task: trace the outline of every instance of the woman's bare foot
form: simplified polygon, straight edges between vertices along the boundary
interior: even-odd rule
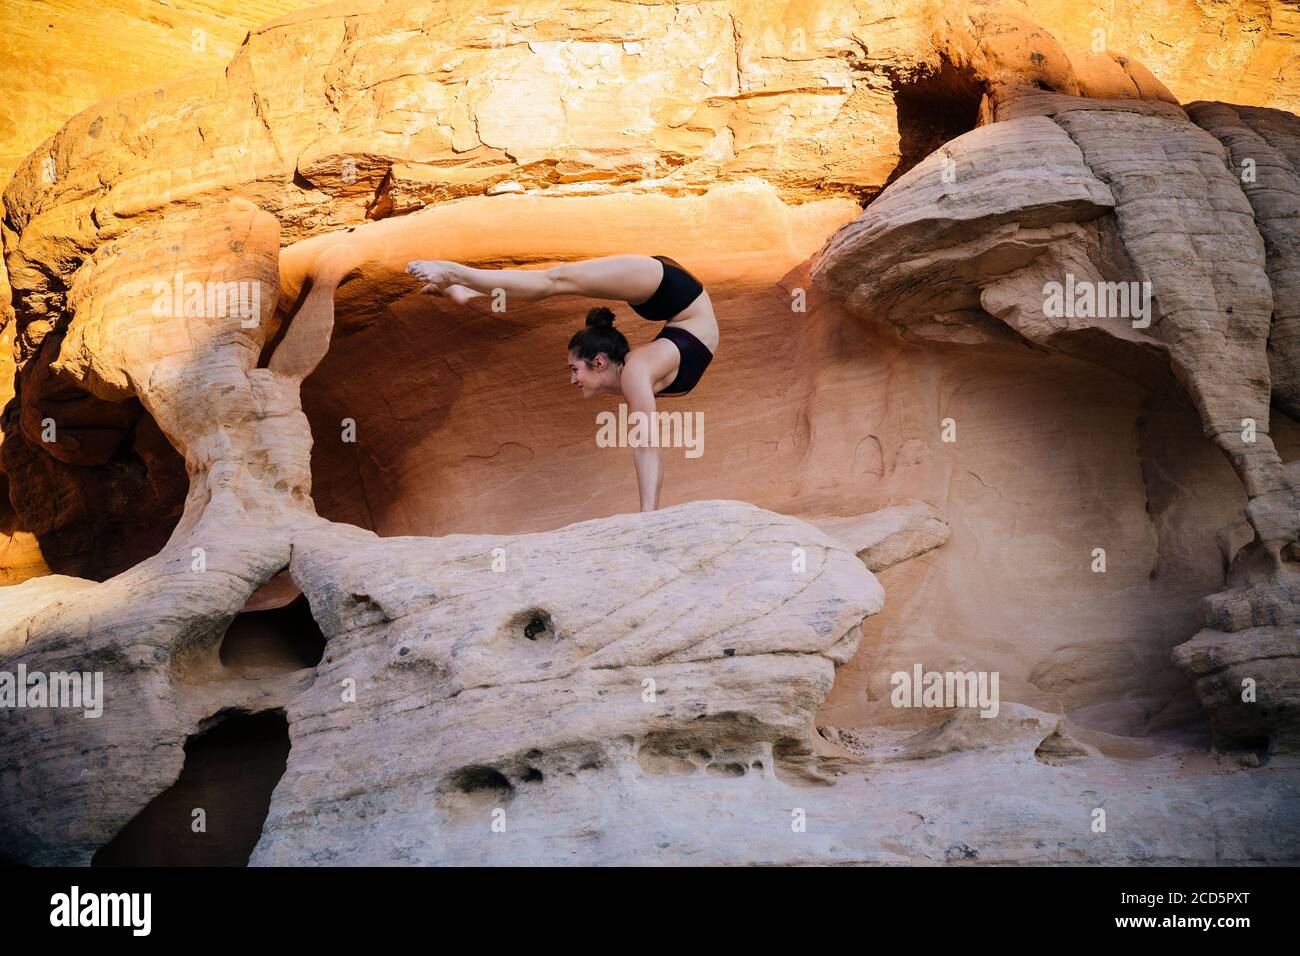
[[[454,281],[456,264],[445,260],[413,260],[407,264],[406,272],[427,282],[419,291],[423,294],[430,294],[450,299],[458,305],[465,306],[474,299],[484,297],[484,293],[480,293]]]
[[[441,294],[451,299],[459,305],[466,305],[471,299],[482,297],[483,293],[472,290],[462,285],[457,284],[453,284],[446,287],[442,290]]]
[[[485,298],[484,294],[458,284],[453,284],[440,288],[433,284],[429,284],[418,290],[423,294],[429,294],[450,299],[458,305],[463,306],[469,305],[474,299]]]
[[[437,288],[444,288],[453,282],[453,276],[451,267],[456,264],[443,260],[412,260],[407,265],[406,272]]]

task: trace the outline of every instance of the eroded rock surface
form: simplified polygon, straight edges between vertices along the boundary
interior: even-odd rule
[[[862,516],[840,517],[833,516],[811,519],[817,527],[848,545],[871,571],[879,572],[939,547],[948,541],[950,534],[948,523],[938,510],[924,502],[908,501]]]
[[[993,122],[948,144],[898,180],[857,221],[840,229],[812,267],[814,276],[853,311],[892,323],[902,334],[959,346],[1050,348],[1121,371],[1159,394],[1183,393],[1198,409],[1205,434],[1224,451],[1251,498],[1246,512],[1256,539],[1232,556],[1227,591],[1206,599],[1199,638],[1174,659],[1195,678],[1223,747],[1264,740],[1275,750],[1295,750],[1295,669],[1300,666],[1300,464],[1282,462],[1269,432],[1271,400],[1289,408],[1292,388],[1289,369],[1295,360],[1290,305],[1275,311],[1270,275],[1289,276],[1295,171],[1279,149],[1260,150],[1257,184],[1254,165],[1238,162],[1251,147],[1268,146],[1231,109],[1204,105],[1198,113],[1219,139],[1194,124],[1176,105],[1090,100],[1004,85],[990,101]],[[1249,669],[1268,688],[1268,705],[1236,692]],[[1074,287],[1097,290],[1094,306],[1075,309]],[[1228,655],[1204,652],[1234,634]],[[1251,165],[1250,187],[1243,189],[1243,167]]]
[[[251,749],[248,797],[211,796],[212,811],[257,819],[256,844],[222,843],[231,862],[1294,862],[1300,855],[1300,776],[1295,749],[1297,435],[1290,408],[1289,212],[1296,146],[1288,119],[1248,107],[1179,103],[1204,37],[1151,71],[1124,52],[1086,52],[1070,12],[1047,7],[1069,43],[1007,4],[854,6],[802,27],[777,7],[577,4],[563,25],[527,7],[499,20],[403,0],[313,8],[253,31],[221,77],[197,77],[81,113],[30,156],[4,196],[16,394],[4,414],[9,580],[55,570],[0,591],[0,652],[7,668],[104,672],[104,716],[46,708],[0,712],[0,839],[21,863],[131,861],[174,825],[215,738]],[[704,415],[707,451],[698,460],[668,455],[665,509],[634,515],[629,454],[594,445],[593,405],[577,405],[558,361],[588,302],[550,301],[478,314],[419,296],[402,270],[410,257],[525,268],[631,250],[672,255],[707,282],[723,332],[717,362],[680,410]],[[891,705],[889,674],[914,666],[1000,673],[999,717]],[[1063,275],[1152,283],[1149,325],[1046,314],[1042,285]],[[1271,33],[1235,37],[1250,65],[1233,81],[1262,107],[1285,100],[1287,67]],[[259,292],[250,308],[215,312],[157,298],[177,278]],[[1099,801],[1113,814],[1107,839],[1087,827]],[[1258,152],[1256,189],[1240,180],[1240,161]],[[1215,744],[1247,753],[1206,758],[1207,715]],[[652,335],[619,306],[634,344]],[[1244,679],[1259,686],[1257,707],[1238,698]]]
[[[0,732],[7,772],[0,775],[3,843],[15,857],[35,863],[84,863],[179,773],[185,740],[228,711],[286,711],[292,745],[254,862],[453,862],[443,854],[481,821],[462,811],[484,796],[633,759],[650,775],[704,767],[706,773],[817,781],[812,717],[830,688],[835,668],[856,652],[862,620],[883,606],[883,590],[849,550],[803,522],[736,502],[704,501],[641,515],[585,522],[543,535],[386,538],[298,514],[253,536],[208,511],[184,541],[106,583],[43,587],[38,579],[0,592],[8,668],[104,672],[107,705],[101,718],[62,710],[7,711]],[[222,662],[221,640],[245,601],[285,561],[327,640],[321,665],[251,680]],[[212,557],[204,570],[192,570],[189,553],[197,545]],[[73,762],[84,768],[75,787],[60,784]],[[793,550],[806,554],[805,570],[792,571]],[[101,794],[93,810],[83,805],[88,790]]]

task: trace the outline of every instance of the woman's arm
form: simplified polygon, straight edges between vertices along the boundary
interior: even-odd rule
[[[638,478],[638,485],[641,504],[641,512],[650,512],[658,509],[662,477],[662,461],[659,447],[639,447],[634,450],[634,461]]]
[[[660,448],[647,444],[634,447],[634,462],[637,475],[641,512],[657,511],[659,502],[662,479],[662,463]],[[649,429],[658,429],[655,398],[649,373],[643,368],[632,366],[623,370],[621,387],[633,413],[642,412],[647,426],[645,434],[648,444],[649,438]]]

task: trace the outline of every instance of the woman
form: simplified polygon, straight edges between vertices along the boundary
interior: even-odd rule
[[[655,395],[687,395],[698,383],[716,351],[720,334],[709,296],[698,279],[669,257],[627,254],[608,256],[536,270],[481,270],[442,260],[419,260],[408,263],[407,272],[427,282],[421,291],[445,296],[462,305],[484,294],[516,301],[536,301],[560,294],[624,300],[643,318],[667,323],[652,341],[632,349],[621,332],[613,328],[614,313],[604,306],[590,309],[585,327],[573,336],[567,349],[572,383],[586,397],[604,394],[621,394],[628,400],[630,411],[646,413],[648,421],[657,425]],[[657,446],[633,449],[642,511],[657,509],[663,470]]]

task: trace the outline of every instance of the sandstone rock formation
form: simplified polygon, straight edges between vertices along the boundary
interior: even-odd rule
[[[277,15],[308,4],[303,0],[226,0],[218,5],[195,0],[170,0],[166,5],[138,0],[108,4],[59,3],[13,0],[5,8],[5,28],[0,37],[0,59],[8,66],[0,75],[0,183],[7,183],[27,155],[58,130],[66,118],[101,101],[190,74],[219,75],[251,27]],[[9,511],[8,494],[0,495],[0,582],[11,583],[51,572],[46,557],[57,567],[89,575],[111,574],[158,550],[167,535],[148,537],[135,530],[114,555],[104,537],[127,538],[120,527],[104,527],[93,532],[96,541],[85,540],[105,507],[105,482],[80,483],[75,469],[62,468],[20,449],[2,468],[7,473],[33,468],[19,483],[47,483],[61,490],[49,498],[69,511],[47,506],[39,515],[28,510],[21,521]],[[184,475],[164,436],[147,419],[140,422],[132,466],[121,467],[113,482],[127,498],[142,499],[142,511],[152,515],[169,512],[184,496]],[[7,269],[0,261],[0,402],[13,398],[15,327]],[[139,404],[130,400],[115,413],[120,423],[139,421]],[[61,179],[66,171],[48,163],[40,172],[52,180]],[[78,401],[94,403],[83,394]]]
[[[25,771],[4,777],[3,803],[25,807],[41,792],[38,813],[5,815],[2,841],[11,853],[33,862],[83,864],[178,776],[186,736],[225,709],[285,710],[293,730],[290,766],[279,783],[258,853],[262,862],[454,861],[428,827],[457,828],[460,803],[632,760],[650,774],[690,771],[702,750],[707,773],[808,778],[813,712],[830,687],[835,666],[853,656],[864,616],[879,610],[884,593],[854,555],[806,524],[734,502],[697,502],[654,513],[583,522],[547,535],[384,538],[290,509],[256,536],[210,507],[188,538],[212,557],[205,571],[191,572],[188,549],[172,548],[89,590],[72,583],[34,617],[26,594],[41,578],[1,591],[10,666],[105,670],[111,695],[102,720],[52,710],[0,725],[6,759]],[[258,582],[284,561],[309,600],[326,645],[320,666],[245,679],[222,651],[223,634]],[[66,751],[90,770],[77,788],[61,787]],[[806,572],[789,573],[792,547],[809,551]],[[101,808],[87,815],[81,786],[100,794]],[[25,642],[13,630],[33,627]]]
[[[1198,112],[1234,145],[1232,155],[1174,105],[1067,97],[1003,85],[990,100],[993,123],[957,138],[904,175],[855,221],[840,230],[814,264],[813,276],[857,313],[889,321],[911,336],[954,344],[1053,349],[1115,369],[1157,392],[1182,391],[1198,409],[1205,432],[1231,460],[1251,500],[1246,511],[1257,539],[1232,557],[1229,591],[1206,600],[1203,632],[1175,658],[1194,678],[1222,746],[1266,740],[1277,750],[1300,747],[1294,712],[1300,665],[1300,464],[1284,464],[1269,436],[1270,402],[1295,409],[1291,368],[1296,359],[1290,305],[1275,312],[1270,276],[1277,276],[1286,292],[1295,263],[1293,224],[1300,179],[1283,152],[1256,133],[1250,144],[1264,147],[1257,178],[1249,147],[1232,133],[1233,111],[1208,105]],[[1052,283],[1074,304],[1072,287],[1117,285],[1130,296],[1078,311],[1051,308]],[[1286,124],[1259,125],[1282,146],[1291,142]],[[1242,699],[1246,679],[1266,686],[1266,700]],[[1265,225],[1258,228],[1241,177],[1248,181]]]
[[[879,572],[943,545],[950,537],[949,525],[936,509],[922,501],[909,501],[862,516],[811,518],[817,527],[848,545],[871,571]]]
[[[536,7],[348,0],[255,28],[224,71],[129,95],[77,115],[29,157],[5,193],[4,250],[14,290],[14,393],[2,420],[13,548],[0,598],[2,668],[105,674],[104,716],[44,708],[0,711],[0,848],[18,862],[470,863],[475,862],[1293,862],[1300,857],[1300,769],[1294,764],[1297,640],[1293,309],[1278,306],[1292,278],[1294,169],[1287,7],[1267,3],[1270,29],[1235,31],[1225,47],[1243,67],[1209,83],[1204,37],[1143,67],[1115,35],[1157,44],[1172,27],[1124,15],[1099,53],[1063,5],[841,5],[805,19],[767,4],[569,6],[563,22]],[[594,445],[593,406],[576,403],[559,360],[587,302],[557,299],[480,313],[419,295],[402,268],[416,256],[524,269],[633,249],[673,255],[707,283],[723,330],[717,361],[680,409],[703,414],[708,438],[699,460],[667,455],[664,510],[636,516],[627,451]],[[914,667],[1000,674],[999,716],[891,705],[890,675]],[[1044,311],[1043,285],[1067,273],[1085,281],[1148,281],[1154,289],[1149,326]],[[217,823],[208,840],[177,835],[198,805]],[[1112,815],[1108,837],[1087,826],[1099,799]],[[243,763],[239,786],[204,787],[212,779]],[[652,333],[615,306],[634,344]],[[1188,91],[1240,101],[1180,106]],[[1247,677],[1259,688],[1254,707],[1233,696]]]

